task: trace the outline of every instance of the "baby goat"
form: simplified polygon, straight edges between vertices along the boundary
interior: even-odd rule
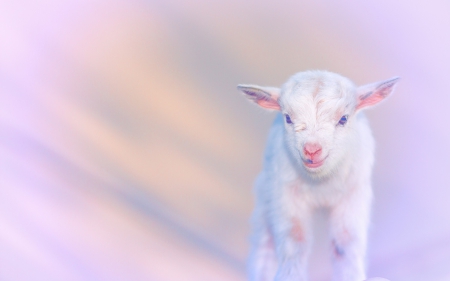
[[[390,95],[399,79],[395,78],[361,87],[357,87],[348,79],[337,74],[325,71],[307,71],[295,74],[281,88],[263,87],[252,85],[239,85],[238,87],[248,98],[264,108],[280,111],[271,129],[265,153],[263,169],[255,182],[256,206],[253,216],[253,232],[249,268],[250,280],[255,281],[307,281],[307,257],[312,243],[311,220],[314,209],[327,208],[330,212],[330,232],[333,250],[333,281],[365,281],[365,255],[372,194],[371,185],[371,172],[374,160],[374,141],[367,121],[362,110],[378,103]]]

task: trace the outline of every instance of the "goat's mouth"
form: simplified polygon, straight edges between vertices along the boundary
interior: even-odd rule
[[[320,160],[304,159],[302,159],[303,161],[304,166],[308,168],[313,169],[321,167],[325,161],[328,156],[327,156]]]

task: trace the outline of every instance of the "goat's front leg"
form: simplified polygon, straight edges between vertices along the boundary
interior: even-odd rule
[[[312,239],[310,225],[310,212],[306,208],[303,210],[299,210],[294,214],[281,217],[274,228],[274,238],[278,263],[278,269],[275,277],[275,281],[307,281],[307,260],[311,245]]]
[[[273,281],[277,268],[277,262],[274,243],[273,238],[271,233],[267,227],[265,222],[261,219],[257,212],[255,212],[253,221],[254,223],[254,228],[252,238],[251,252],[248,266],[249,274],[249,281]]]
[[[369,186],[355,190],[341,202],[331,210],[330,222],[331,226],[332,246],[334,251],[333,260],[333,281],[360,281],[366,279],[365,266],[365,259],[367,240],[367,235],[370,215],[371,193]]]

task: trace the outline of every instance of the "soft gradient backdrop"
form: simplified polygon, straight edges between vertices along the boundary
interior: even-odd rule
[[[396,281],[450,281],[450,160],[450,2],[446,0],[416,1],[334,1],[330,0],[304,1],[100,0],[0,1],[0,280],[148,280],[152,281],[245,280],[245,262],[248,250],[249,219],[253,204],[251,185],[260,167],[267,132],[274,116],[247,102],[234,87],[239,83],[279,86],[293,73],[309,69],[324,69],[340,73],[361,85],[399,75],[403,78],[389,100],[368,113],[377,143],[377,159],[374,174],[375,202],[370,240],[369,273]],[[324,258],[315,258],[312,267],[314,280],[326,280],[328,268],[322,266]]]

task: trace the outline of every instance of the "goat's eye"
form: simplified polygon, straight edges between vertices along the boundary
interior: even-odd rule
[[[292,122],[290,117],[287,113],[285,116],[285,119],[287,124],[292,124]]]
[[[343,126],[347,123],[348,117],[348,115],[343,115],[345,116],[342,116],[338,123],[339,125]]]

